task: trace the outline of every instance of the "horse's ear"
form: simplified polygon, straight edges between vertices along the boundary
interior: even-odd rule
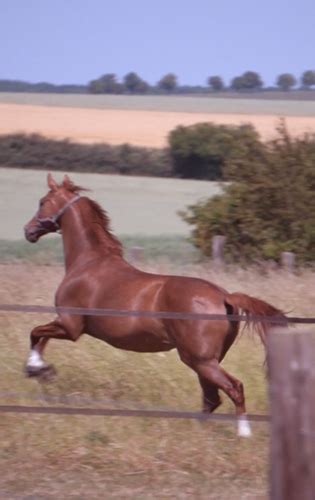
[[[47,178],[47,183],[50,190],[54,191],[58,189],[58,185],[57,184],[53,178],[51,173],[48,173]]]
[[[66,188],[71,187],[73,183],[72,182],[67,174],[65,174],[63,180],[63,186]]]

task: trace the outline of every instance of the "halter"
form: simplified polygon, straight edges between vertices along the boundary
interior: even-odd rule
[[[56,231],[60,230],[60,226],[58,222],[58,220],[68,208],[80,198],[80,197],[79,193],[77,195],[70,199],[61,209],[57,211],[57,213],[51,216],[43,218],[36,216],[36,220],[40,228],[47,229],[50,231]]]

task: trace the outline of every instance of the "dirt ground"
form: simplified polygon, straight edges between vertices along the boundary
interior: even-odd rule
[[[69,138],[75,141],[88,143],[99,142],[106,142],[112,144],[128,143],[141,146],[154,147],[161,147],[166,145],[168,133],[178,125],[190,125],[200,122],[211,122],[223,124],[233,124],[252,123],[265,140],[275,135],[275,129],[280,116],[272,115],[226,114],[196,113],[111,109],[69,108],[12,104],[0,103],[0,134],[19,132],[32,133],[36,132],[55,139]],[[295,135],[299,135],[305,132],[315,132],[315,117],[289,116],[285,118],[289,131]]]

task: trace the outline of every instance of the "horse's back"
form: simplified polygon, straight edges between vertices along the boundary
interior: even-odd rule
[[[134,309],[135,305],[140,310],[169,310],[187,312],[216,312],[224,310],[224,298],[227,293],[224,289],[208,281],[198,278],[148,273],[137,269],[121,259],[113,259],[104,261],[93,261],[88,265],[75,269],[67,273],[56,294],[56,305],[68,305],[73,302],[82,307],[93,307]]]

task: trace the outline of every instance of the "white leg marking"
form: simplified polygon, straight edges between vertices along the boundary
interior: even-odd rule
[[[27,362],[27,366],[30,367],[37,368],[41,368],[47,365],[36,350],[32,349],[30,352]]]
[[[247,416],[243,415],[239,417],[238,422],[238,436],[243,437],[250,437],[252,434],[251,428],[249,422],[246,417]]]

